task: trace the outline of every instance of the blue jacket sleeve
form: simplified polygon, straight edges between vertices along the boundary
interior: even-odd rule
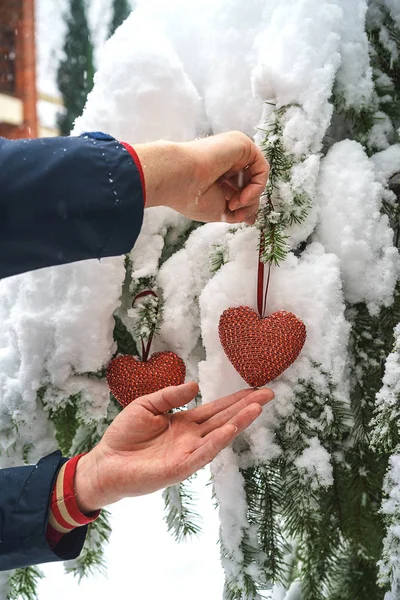
[[[139,170],[129,152],[113,138],[101,133],[90,133],[77,137],[11,141],[0,138],[0,279],[34,269],[87,259],[119,255],[131,251],[140,230],[143,217],[143,191]],[[52,490],[57,473],[65,460],[59,451],[44,458],[35,466],[26,466],[0,470],[0,571],[48,562],[75,558],[80,554],[88,527],[80,527],[65,535],[52,551],[46,539],[46,531]]]
[[[67,459],[63,458],[59,450],[40,460],[37,465],[11,468],[0,470],[0,571],[8,570],[36,564],[75,558],[80,554],[86,536],[87,526],[76,528],[66,535],[52,551],[46,539],[46,532],[52,489],[58,472],[62,465]]]
[[[140,174],[130,153],[115,139],[105,134],[95,132],[73,137],[10,141],[0,138],[0,278],[40,268],[87,259],[121,255],[131,250],[139,233],[143,217],[143,193]]]

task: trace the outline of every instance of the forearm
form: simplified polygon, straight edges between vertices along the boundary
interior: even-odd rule
[[[43,267],[92,258],[114,256],[128,252],[133,246],[141,226],[143,214],[143,194],[140,173],[128,151],[114,139],[103,135],[103,139],[79,138],[74,137],[39,140],[0,141],[0,278]]]

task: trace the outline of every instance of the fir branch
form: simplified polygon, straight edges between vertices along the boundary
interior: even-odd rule
[[[210,269],[211,273],[215,274],[227,261],[227,247],[224,245],[212,245],[213,250],[210,254],[209,261]]]
[[[38,389],[36,394],[37,402],[41,404],[43,408],[48,414],[50,419],[54,425],[55,429],[55,435],[58,446],[64,455],[68,455],[70,453],[72,441],[75,435],[79,425],[79,420],[78,413],[82,398],[80,393],[66,397],[61,397],[56,406],[52,404],[47,396],[52,390],[51,386],[45,384]]]
[[[301,224],[306,220],[313,202],[305,190],[296,189],[292,182],[292,170],[296,162],[295,158],[285,149],[283,141],[283,128],[286,112],[295,105],[288,105],[274,111],[261,129],[265,135],[261,148],[270,165],[269,178],[257,220],[257,227],[261,230],[262,244],[261,262],[279,265],[284,261],[289,251],[289,239],[286,231],[288,227]],[[282,185],[289,190],[291,197],[291,203],[284,199],[282,193]]]
[[[99,421],[79,423],[79,426],[77,430],[71,446],[71,454],[74,455],[88,452],[94,448],[99,442],[107,428],[122,409],[121,405],[114,399],[108,406],[107,416]],[[110,395],[112,400],[114,398]]]
[[[102,380],[106,378],[106,374],[107,368],[103,367],[96,371],[90,371],[83,373],[76,374],[79,376],[85,376],[89,378],[100,380]]]
[[[283,536],[280,518],[282,483],[280,475],[280,461],[276,461],[270,465],[257,468],[255,467],[242,471],[244,481],[248,511],[247,515],[250,525],[257,528],[259,545],[258,553],[248,553],[249,547],[242,547],[246,566],[255,561],[260,571],[263,575],[262,580],[258,583],[258,587],[267,585],[269,581],[282,582],[286,568],[284,557],[288,552],[288,545]]]
[[[25,465],[29,465],[30,464],[29,457],[30,452],[34,446],[33,445],[32,443],[26,443],[28,444],[24,444],[22,448],[22,455],[23,461]]]
[[[348,405],[337,392],[329,376],[318,364],[313,364],[316,374],[311,381],[299,381],[295,388],[295,400],[294,411],[275,433],[284,453],[281,459],[280,475],[281,479],[279,499],[280,503],[280,516],[285,538],[295,539],[297,544],[295,563],[291,570],[300,581],[304,600],[325,600],[325,591],[335,565],[334,558],[341,543],[345,505],[342,492],[343,485],[341,481],[342,471],[337,468],[335,454],[342,451],[343,445],[350,436],[352,420]],[[333,481],[333,485],[326,487],[319,482],[317,473],[312,481],[296,465],[296,459],[309,445],[309,439],[318,437],[331,457]]]
[[[115,341],[117,345],[118,352],[122,354],[126,354],[139,357],[139,353],[135,341],[120,317],[114,314],[115,325],[113,335]]]
[[[398,468],[400,456],[400,447],[398,445],[390,459],[389,468],[384,481],[384,499],[381,510],[384,517],[386,531],[383,543],[383,548],[381,558],[378,564],[379,568],[379,576],[378,581],[381,586],[388,588],[390,584],[392,591],[400,592],[400,543],[399,524],[400,518],[399,485]]]
[[[392,130],[386,129],[385,133],[389,143],[395,143],[398,139],[397,129],[400,118],[400,60],[394,60],[390,50],[382,43],[382,30],[386,32],[388,38],[400,49],[400,32],[387,10],[381,6],[379,10],[383,10],[385,24],[376,29],[374,19],[366,21],[366,29],[369,42],[369,51],[374,83],[374,93],[372,99],[363,106],[352,106],[348,104],[343,95],[335,88],[332,99],[336,114],[341,116],[344,120],[348,129],[346,136],[356,140],[365,146],[367,152],[370,156],[375,149],[374,140],[369,138],[373,127],[385,118],[391,122]]]
[[[193,221],[188,221],[185,229],[177,234],[175,227],[170,227],[167,232],[164,238],[164,244],[160,260],[159,267],[161,267],[172,255],[183,247],[190,236],[192,232],[202,225],[202,223]]]
[[[372,434],[371,439],[371,445],[375,450],[387,452],[393,451],[400,443],[400,378],[397,374],[400,370],[400,324],[395,327],[396,338],[396,342],[392,353],[387,357],[386,364],[386,372],[383,386],[376,396],[376,401],[374,415],[371,421]]]
[[[80,404],[82,400],[81,394],[69,396],[64,405],[56,409],[49,408],[49,417],[55,427],[55,434],[58,446],[62,453],[66,456],[70,454],[71,446],[79,425],[78,412]]]
[[[38,600],[37,591],[37,585],[40,579],[44,578],[44,574],[36,567],[32,566],[31,567],[16,569],[9,579],[9,591],[7,596],[7,600]]]
[[[197,535],[201,532],[200,517],[193,509],[194,500],[193,495],[189,489],[190,479],[186,481],[170,487],[166,488],[163,493],[163,497],[165,505],[165,512],[164,517],[169,531],[178,543],[193,535]]]
[[[134,319],[134,330],[136,338],[147,342],[154,334],[159,332],[161,319],[162,319],[162,308],[159,297],[149,296],[144,298],[141,298],[137,305],[129,311],[129,316]]]
[[[384,592],[377,584],[377,566],[356,552],[356,549],[350,545],[348,545],[342,548],[335,566],[334,576],[330,584],[330,588],[326,596],[326,600],[384,600]]]
[[[357,141],[367,147],[368,141],[368,136],[373,126],[377,123],[379,119],[376,115],[379,106],[371,105],[360,107],[349,106],[343,95],[335,89],[332,99],[334,109],[336,113],[343,116],[349,131],[348,137]]]
[[[261,261],[267,264],[269,263],[277,265],[281,264],[285,259],[289,250],[287,242],[288,238],[284,233],[284,227],[282,223],[278,224],[271,223],[267,223],[264,230],[262,232],[263,237],[262,240],[263,249],[261,255]]]
[[[223,600],[263,600],[264,596],[260,595],[259,591],[256,586],[252,577],[248,574],[244,573],[240,581],[226,579],[223,594]]]
[[[131,301],[140,293],[146,290],[156,291],[156,280],[154,276],[145,276],[131,281],[130,289]]]
[[[97,520],[88,525],[88,531],[83,549],[77,559],[65,562],[65,570],[67,574],[71,574],[75,577],[77,577],[79,582],[84,578],[97,572],[105,574],[106,568],[106,564],[104,555],[105,545],[109,542],[109,538],[111,533],[110,518],[110,512],[103,508]]]
[[[246,543],[246,535],[240,547],[244,553],[244,561],[239,565],[230,552],[229,553],[220,539],[222,564],[231,562],[236,563],[235,567],[240,569],[234,574],[230,568],[226,575],[223,596],[223,600],[261,600],[265,597],[254,575],[250,575],[247,569],[249,566],[257,562],[258,551],[254,549],[251,545]],[[265,583],[264,590],[272,587]],[[250,566],[250,570],[254,573],[254,569]]]

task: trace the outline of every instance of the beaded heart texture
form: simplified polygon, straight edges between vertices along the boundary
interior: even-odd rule
[[[244,380],[252,387],[262,387],[283,373],[298,358],[306,339],[306,328],[303,322],[292,313],[282,310],[262,318],[250,307],[241,306],[233,308],[229,308],[221,315],[219,323],[219,335],[222,346],[229,360]]]
[[[121,405],[124,407],[137,398],[141,396],[149,394],[168,386],[172,386],[183,384],[185,380],[186,368],[183,360],[174,353],[169,351],[155,353],[150,357],[148,361],[142,362],[129,355],[118,356],[110,362],[107,371],[107,381],[111,392]]]

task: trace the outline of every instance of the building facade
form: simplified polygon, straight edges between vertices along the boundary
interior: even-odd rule
[[[35,11],[34,0],[0,0],[0,136],[14,139],[39,136],[37,109],[36,70],[35,27]]]

